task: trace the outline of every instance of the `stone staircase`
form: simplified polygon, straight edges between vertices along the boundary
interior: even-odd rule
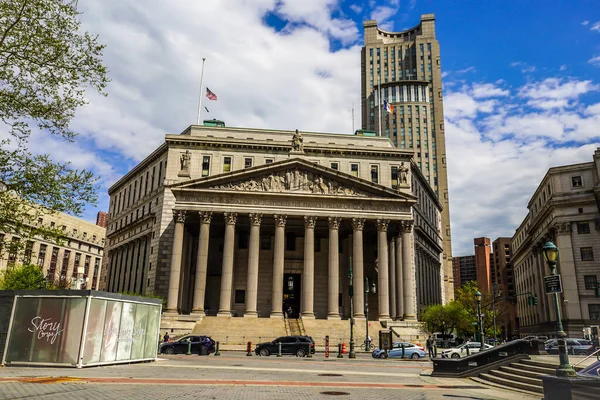
[[[557,365],[553,364],[529,359],[523,359],[518,362],[512,363],[508,366],[504,366],[479,375],[478,377],[470,377],[476,382],[500,388],[513,390],[529,394],[536,395],[543,394],[543,385],[541,376],[548,374],[555,374]]]
[[[298,336],[302,336],[306,335],[306,331],[305,331],[303,322],[301,318],[295,319],[297,318],[285,318],[286,334],[289,335]]]

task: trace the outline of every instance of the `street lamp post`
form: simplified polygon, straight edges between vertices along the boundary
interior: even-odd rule
[[[494,340],[494,346],[497,346],[496,320],[495,301],[497,295],[497,291],[498,285],[495,281],[492,286],[492,310],[493,320]]]
[[[369,330],[368,309],[368,294],[376,294],[376,286],[374,282],[372,283],[372,287],[369,286],[369,282],[368,277],[365,277],[365,307],[366,327],[365,350],[365,351],[369,352],[371,348],[371,342],[372,341],[368,340],[369,336]]]
[[[353,276],[351,259],[350,258],[349,281],[349,285],[350,307],[350,349],[349,358],[356,358],[355,350],[354,345],[354,317],[353,294]]]
[[[557,339],[559,355],[559,366],[556,370],[556,376],[574,376],[576,371],[570,366],[568,356],[566,349],[566,334],[564,331],[561,318],[561,314],[558,293],[554,293],[554,299],[557,322]],[[558,248],[550,241],[543,246],[543,255],[548,264],[552,276],[553,275],[558,275],[556,272],[556,263],[558,256]]]
[[[480,337],[480,351],[482,351],[484,347],[484,334],[482,317],[481,312],[481,301],[482,295],[480,291],[479,290],[475,293],[475,297],[477,302],[477,314],[480,332],[479,331]]]

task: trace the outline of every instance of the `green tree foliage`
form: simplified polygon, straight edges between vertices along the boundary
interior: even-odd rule
[[[45,281],[42,269],[36,265],[30,264],[25,264],[6,269],[0,272],[0,290],[36,290],[45,288]]]
[[[0,142],[0,230],[24,238],[39,236],[58,240],[61,236],[61,231],[35,224],[41,215],[54,212],[64,212],[80,214],[86,204],[96,202],[94,177],[90,172],[73,170],[68,163],[54,163],[48,155],[34,155],[28,150],[29,139],[33,129],[52,134],[72,142],[77,135],[68,128],[77,108],[86,104],[85,89],[91,88],[104,95],[104,90],[108,81],[106,68],[102,63],[103,45],[99,44],[96,37],[82,30],[76,0],[2,0],[0,4],[0,118],[7,130],[9,139]]]
[[[477,322],[477,302],[474,294],[478,291],[477,281],[471,281],[466,283],[455,292],[455,301],[460,303],[465,311],[465,318],[457,327],[458,332],[465,336],[475,336],[478,326],[473,323]],[[508,300],[502,301],[497,296],[494,309],[492,311],[492,294],[484,293],[481,300],[481,312],[483,315],[483,324],[485,336],[492,337],[494,334],[493,319],[496,314],[497,324],[506,315],[509,305]],[[496,333],[499,334],[498,330]]]
[[[444,334],[448,334],[452,333],[465,317],[465,311],[461,304],[455,301],[452,301],[445,305],[437,304],[427,306],[421,314],[420,318],[425,330],[431,333],[440,332]]]

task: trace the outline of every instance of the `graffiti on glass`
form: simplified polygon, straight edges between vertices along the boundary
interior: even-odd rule
[[[53,345],[60,334],[64,331],[64,327],[62,330],[60,322],[52,321],[52,318],[43,318],[39,316],[35,316],[31,321],[32,326],[28,328],[28,332],[36,333],[38,339],[45,339]]]

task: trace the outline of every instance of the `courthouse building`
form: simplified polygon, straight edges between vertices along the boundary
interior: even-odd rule
[[[353,275],[354,316],[365,317],[365,278],[377,285],[377,295],[369,299],[369,319],[396,319],[415,320],[422,305],[444,302],[442,260],[441,203],[412,160],[412,152],[395,147],[388,138],[227,127],[217,121],[205,121],[205,126],[191,126],[181,133],[165,135],[166,141],[109,189],[110,201],[107,230],[107,253],[102,283],[105,290],[160,294],[167,298],[167,313],[177,315],[210,316],[282,317],[285,311],[295,318],[339,319],[350,315],[349,272]]]
[[[519,335],[524,336],[542,334],[550,337],[556,334],[556,315],[553,295],[545,295],[544,277],[551,273],[541,251],[546,242],[551,241],[559,248],[557,272],[561,275],[563,290],[559,295],[563,326],[569,337],[581,337],[583,328],[600,325],[600,297],[596,297],[600,276],[600,268],[596,259],[600,256],[600,148],[595,151],[591,162],[550,168],[533,194],[528,204],[528,213],[517,229],[511,241],[511,250],[516,294],[531,293],[537,297],[538,303],[533,305],[526,295],[518,296]]]

